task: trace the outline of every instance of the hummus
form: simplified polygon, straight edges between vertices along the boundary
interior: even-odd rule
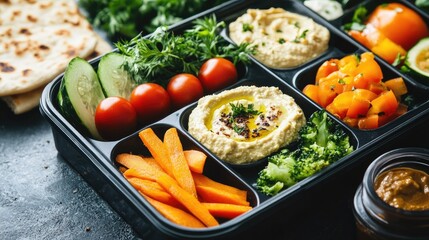
[[[207,95],[199,100],[197,106],[191,113],[189,117],[188,130],[191,135],[200,142],[221,159],[232,164],[239,164],[250,163],[266,157],[284,147],[298,138],[298,131],[304,125],[306,120],[303,112],[292,97],[282,93],[280,89],[276,87],[241,86],[234,89],[224,91],[215,95]]]
[[[328,29],[318,24],[308,17],[287,11],[281,8],[271,8],[266,10],[254,9],[248,9],[246,13],[238,18],[229,25],[229,36],[231,40],[238,44],[246,42],[256,47],[254,57],[266,66],[274,68],[290,68],[298,66],[318,56],[327,50],[330,38],[330,33]]]
[[[341,3],[337,1],[333,0],[305,0],[303,3],[305,6],[311,9],[323,17],[328,20],[334,20],[343,15],[343,9]]]

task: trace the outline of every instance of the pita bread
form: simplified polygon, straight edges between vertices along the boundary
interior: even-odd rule
[[[93,52],[97,41],[95,37],[95,33],[91,30],[75,27],[68,25],[37,26],[23,25],[8,27],[0,26],[0,96],[10,95],[29,91],[39,87],[51,81],[54,77],[63,72],[69,62],[73,57],[78,56],[85,58]]]
[[[33,109],[38,106],[40,102],[40,98],[45,87],[45,85],[29,92],[8,96],[2,97],[3,101],[5,101],[12,111],[16,114],[21,114],[29,111]],[[112,46],[106,41],[97,34],[97,44],[94,51],[91,55],[87,57],[88,60],[102,55],[112,50]]]
[[[13,111],[17,114],[30,110],[38,105],[43,88],[58,75],[63,72],[70,60],[77,56],[89,59],[112,50],[111,45],[102,39],[92,28],[88,21],[80,12],[76,1],[68,0],[0,0],[0,98],[7,102]]]
[[[70,24],[76,26],[81,26],[85,28],[90,27],[89,23],[80,12],[76,1],[70,0],[0,0],[0,25],[5,26],[26,23],[31,23],[38,26],[62,24]]]

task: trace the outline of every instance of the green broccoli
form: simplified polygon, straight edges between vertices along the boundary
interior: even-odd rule
[[[267,166],[259,172],[257,183],[258,190],[265,194],[272,196],[302,180],[318,172],[334,162],[349,154],[353,151],[353,147],[350,143],[348,135],[343,130],[333,119],[329,118],[326,110],[321,110],[313,113],[305,125],[300,129],[297,148],[293,151],[285,149],[274,155],[269,157]]]

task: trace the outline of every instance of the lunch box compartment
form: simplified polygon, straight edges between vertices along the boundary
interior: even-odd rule
[[[165,132],[170,128],[176,128],[177,129],[182,144],[183,150],[188,150],[192,149],[205,152],[208,156],[205,164],[203,174],[213,180],[244,190],[248,192],[247,199],[250,203],[250,206],[255,207],[259,204],[259,198],[255,191],[224,165],[213,157],[210,153],[206,152],[196,141],[183,134],[181,129],[175,126],[163,123],[158,123],[147,127],[151,128],[160,139],[163,139]],[[137,133],[136,133],[122,140],[113,148],[111,155],[112,164],[119,168],[119,164],[115,162],[116,156],[121,153],[129,153],[149,157],[152,155],[144,145]],[[146,202],[145,201],[142,197],[142,202]],[[130,184],[129,188],[133,188]]]
[[[369,16],[375,9],[378,6],[383,4],[397,2],[395,3],[400,3],[411,9],[420,15],[427,24],[429,24],[429,14],[421,9],[417,7],[410,1],[399,0],[395,1],[376,1],[366,0],[350,9],[350,11],[345,12],[343,16],[342,16],[331,24],[339,31],[340,31],[346,41],[347,40],[354,45],[367,51],[371,51],[368,49],[352,37],[348,35],[346,31],[343,30],[343,25],[352,22],[353,15],[355,10],[360,6],[365,7],[368,11],[367,15]],[[416,86],[422,89],[422,90],[429,91],[429,83],[428,78],[420,75],[407,72],[403,72],[400,70],[400,66],[396,67],[388,64],[391,69],[395,68],[398,72],[398,74],[406,78]],[[375,57],[380,61],[386,62],[384,60],[377,56]]]
[[[262,221],[269,221],[271,214],[280,211],[284,212],[285,217],[306,207],[299,205],[299,200],[306,197],[312,190],[322,186],[344,170],[350,170],[357,166],[369,162],[365,158],[403,134],[417,122],[421,122],[429,117],[429,97],[426,92],[427,88],[377,58],[383,70],[384,80],[402,75],[406,82],[409,92],[416,96],[418,103],[415,108],[386,125],[372,131],[361,131],[349,127],[340,120],[328,113],[330,117],[342,127],[349,138],[354,150],[351,154],[341,159],[315,174],[303,180],[274,196],[266,196],[258,191],[256,185],[258,174],[267,164],[267,157],[253,164],[237,166],[224,162],[191,136],[188,131],[188,121],[190,113],[196,107],[197,102],[176,110],[164,118],[148,125],[142,126],[132,134],[116,141],[99,141],[85,135],[62,116],[59,110],[57,96],[63,75],[60,75],[46,87],[41,98],[40,111],[51,125],[56,148],[60,154],[96,191],[106,201],[125,219],[142,238],[195,239],[214,239],[234,236],[239,237],[239,233],[257,225]],[[150,156],[149,152],[140,139],[138,134],[141,130],[151,127],[161,140],[166,130],[172,127],[177,128],[184,149],[195,149],[203,151],[208,156],[204,170],[205,175],[217,181],[248,191],[248,200],[253,209],[239,217],[223,222],[217,227],[198,229],[182,227],[172,223],[155,210],[123,176],[115,159],[119,153],[129,153]],[[282,92],[293,97],[308,119],[314,112],[323,109],[301,93],[306,84],[313,83],[318,68],[326,59],[339,58],[352,53],[361,53],[366,50],[349,37],[339,27],[339,21],[345,21],[357,6],[359,1],[352,1],[352,5],[344,11],[346,15],[332,22],[327,21],[298,1],[277,0],[267,1],[231,1],[231,2],[196,15],[172,26],[170,30],[179,33],[187,29],[196,18],[201,18],[215,13],[218,21],[226,21],[226,27],[249,8],[259,8],[280,7],[286,10],[310,17],[330,30],[331,36],[329,48],[325,53],[298,67],[291,69],[281,70],[268,68],[253,58],[249,66],[238,65],[239,81],[223,90],[245,85],[266,86],[277,86]],[[96,69],[100,58],[90,61],[92,66]],[[229,41],[227,30],[223,30],[221,35]],[[287,148],[296,149],[296,143],[291,143]],[[375,5],[371,0],[363,3]]]
[[[307,84],[315,84],[315,79],[318,68],[326,61],[333,58],[340,59],[348,55],[353,54],[359,55],[364,52],[360,50],[353,53],[342,54],[329,57],[322,58],[303,69],[298,72],[295,75],[293,79],[293,86],[302,91]],[[425,90],[418,85],[407,77],[403,77],[404,80],[406,84],[408,91],[407,95],[411,96],[413,99],[413,104],[409,106],[408,112],[401,116],[376,129],[363,131],[379,131],[385,127],[383,126],[394,124],[394,122],[399,121],[399,122],[409,114],[415,110],[413,109],[419,108],[421,105],[429,100],[429,96]],[[402,77],[396,72],[385,62],[378,59],[376,60],[381,68],[383,75],[382,81],[386,81],[393,78]],[[313,101],[304,95],[309,101],[313,102]]]
[[[296,67],[281,69],[274,68],[266,66],[261,62],[253,58],[255,62],[260,65],[268,71],[277,75],[281,78],[281,80],[291,84],[294,75],[303,68],[313,64],[321,59],[330,58],[334,56],[348,53],[352,53],[361,48],[353,44],[343,37],[341,32],[337,29],[332,27],[325,19],[306,7],[302,3],[295,1],[263,1],[254,4],[225,18],[227,25],[235,20],[247,11],[248,8],[252,8],[267,9],[271,7],[279,7],[291,12],[299,14],[312,18],[317,23],[327,28],[330,32],[330,38],[328,48],[325,52]],[[222,33],[227,40],[233,43],[229,36],[228,26]]]

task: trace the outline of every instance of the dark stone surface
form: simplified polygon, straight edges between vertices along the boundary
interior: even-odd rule
[[[55,147],[50,126],[36,109],[25,114],[16,116],[2,103],[0,110],[0,221],[0,239],[137,239],[129,225],[123,221],[67,163],[58,153]]]
[[[84,180],[58,153],[55,146],[50,125],[41,115],[38,109],[16,116],[1,102],[0,110],[0,239],[140,239],[132,229]],[[275,214],[266,217],[257,224],[230,238],[244,237],[254,239],[314,239],[354,239],[354,224],[352,212],[352,198],[357,186],[360,182],[366,166],[364,165],[337,176],[319,188],[315,189],[308,193],[291,208],[294,212],[289,209],[278,209]],[[411,130],[405,135],[400,137],[403,141],[398,141],[375,154],[379,153],[393,147],[428,145],[427,143],[416,142],[415,133]],[[427,126],[423,133],[427,135]]]

